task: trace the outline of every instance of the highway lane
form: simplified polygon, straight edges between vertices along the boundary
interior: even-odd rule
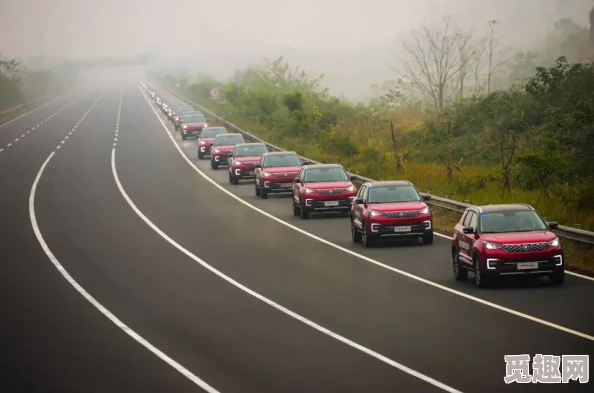
[[[545,279],[511,278],[504,280],[494,288],[484,289],[476,288],[471,278],[464,283],[456,282],[453,278],[451,264],[450,241],[436,235],[434,245],[426,246],[416,241],[400,241],[367,249],[361,245],[352,244],[348,217],[332,215],[314,216],[308,221],[293,216],[290,196],[271,196],[265,200],[255,197],[253,181],[245,180],[234,186],[229,183],[226,168],[214,172],[210,167],[210,160],[197,160],[196,143],[195,139],[182,141],[177,132],[174,137],[185,153],[187,157],[207,175],[227,190],[253,205],[295,226],[347,249],[366,256],[393,267],[475,297],[594,336],[594,310],[591,305],[591,301],[594,297],[594,281],[566,274],[565,286],[559,287],[550,287]],[[174,129],[167,123],[171,131]]]
[[[12,147],[16,147],[19,141],[47,129],[48,123],[54,121],[57,116],[75,101],[82,91],[78,90],[66,93],[43,105],[31,111],[27,112],[8,122],[0,124],[0,149],[7,150]]]
[[[297,313],[382,354],[463,391],[500,391],[503,355],[509,353],[594,353],[592,342],[493,309],[395,274],[390,274],[353,256],[306,237],[261,215],[226,196],[200,177],[187,170],[189,166],[181,158],[176,162],[165,132],[149,115],[151,110],[137,105],[133,121],[121,133],[118,150],[125,157],[131,157],[135,152],[146,160],[135,169],[118,162],[118,169],[122,182],[135,203],[160,229],[187,249],[241,283]],[[153,176],[142,177],[141,167]],[[150,178],[159,178],[160,182],[151,182]],[[565,389],[581,389],[573,385]]]
[[[2,316],[0,327],[0,392],[135,392],[196,391],[195,387],[171,368],[132,340],[95,309],[69,285],[47,258],[34,235],[29,217],[28,202],[32,184],[42,164],[53,150],[57,157],[69,149],[68,145],[83,133],[94,133],[105,118],[114,119],[118,97],[101,99],[84,120],[80,121],[102,92],[88,91],[57,117],[44,125],[45,130],[39,137],[26,139],[19,148],[0,155],[0,218],[0,258],[2,269],[0,277],[0,293]],[[61,189],[49,178],[43,180],[37,202],[43,206],[48,193],[61,198],[66,190]],[[78,256],[84,259],[84,251],[77,245],[76,236],[68,240],[70,247],[82,253]],[[60,226],[63,216],[58,216],[50,232]],[[67,166],[80,164],[80,162],[68,161]],[[81,124],[72,132],[77,123]]]

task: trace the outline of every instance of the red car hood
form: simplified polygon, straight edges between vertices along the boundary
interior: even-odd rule
[[[190,127],[203,127],[208,123],[203,122],[193,123],[185,123],[184,121],[183,125]]]
[[[249,162],[257,162],[260,160],[260,156],[250,156],[248,157],[236,157],[235,160],[236,161],[240,163]]]
[[[348,188],[354,185],[349,181],[335,181],[333,182],[314,182],[304,183],[304,187],[311,189],[331,189]]]
[[[262,168],[263,170],[264,171],[272,174],[287,173],[299,172],[301,170],[301,166],[293,166],[289,167],[268,167]]]
[[[504,244],[511,244],[534,243],[546,242],[555,239],[557,236],[552,231],[546,230],[541,231],[519,232],[489,234],[481,234],[481,238],[485,241],[490,242]]]
[[[236,146],[234,145],[218,145],[213,147],[220,150],[225,151],[234,150],[232,149]]]
[[[391,212],[408,211],[419,210],[423,209],[427,207],[426,203],[420,201],[417,202],[409,202],[387,203],[375,203],[377,204],[371,203],[368,205],[369,209],[380,212]]]

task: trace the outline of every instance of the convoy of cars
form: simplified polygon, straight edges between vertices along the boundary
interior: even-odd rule
[[[387,239],[419,239],[428,246],[434,242],[433,216],[427,203],[432,196],[419,192],[410,181],[365,181],[358,189],[353,182],[359,179],[349,174],[340,164],[320,164],[307,162],[294,151],[268,151],[267,144],[246,142],[242,133],[231,133],[223,126],[208,126],[206,116],[181,100],[167,93],[158,94],[142,82],[144,89],[173,124],[183,140],[191,136],[197,136],[197,159],[203,159],[209,155],[213,171],[227,165],[230,183],[236,185],[242,180],[251,180],[256,196],[266,200],[269,194],[290,193],[293,215],[305,220],[313,213],[339,212],[349,215],[352,241],[368,247]],[[559,223],[545,221],[533,207],[523,204],[506,204],[468,207],[454,228],[451,243],[452,270],[455,280],[466,281],[469,272],[473,272],[475,285],[481,289],[500,276],[515,275],[547,276],[552,284],[561,285],[564,281],[564,253],[560,240],[553,231]]]

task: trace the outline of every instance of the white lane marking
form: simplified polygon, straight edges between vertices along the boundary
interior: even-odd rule
[[[62,147],[59,145],[55,148],[60,149]]]
[[[0,124],[0,128],[21,118],[28,115],[33,113],[49,105],[57,100],[61,97],[64,97],[60,95],[56,97],[44,104],[31,110],[26,112],[15,118],[2,124]]]
[[[247,287],[213,267],[183,247],[172,239],[162,231],[139,210],[125,191],[119,179],[116,168],[115,161],[115,157],[116,149],[112,149],[111,164],[113,176],[116,184],[120,192],[135,213],[151,228],[164,239],[180,251],[196,262],[216,275],[239,289],[295,319],[345,344],[385,363],[397,369],[450,393],[461,393],[460,391],[410,368],[387,357],[330,330],[300,315]]]
[[[4,148],[0,148],[0,152],[4,151]]]
[[[19,138],[16,138],[14,141],[15,143],[19,141]]]
[[[168,356],[150,343],[126,325],[88,293],[67,271],[54,255],[45,241],[38,225],[35,212],[35,199],[37,187],[41,177],[45,169],[49,162],[56,153],[52,152],[43,164],[36,177],[32,187],[29,199],[29,213],[32,226],[37,239],[48,258],[61,274],[68,282],[72,286],[90,303],[119,328],[139,343],[177,371],[204,390],[208,393],[219,393],[219,392]]]
[[[25,137],[27,135],[23,134],[22,133],[21,137]]]
[[[589,340],[594,342],[594,336],[527,314],[468,294],[448,287],[391,266],[338,245],[320,237],[310,233],[279,218],[249,203],[226,189],[208,176],[189,159],[177,143],[165,124],[151,103],[145,95],[141,93],[145,100],[152,110],[176,149],[184,160],[203,178],[217,188],[238,202],[267,217],[302,234],[334,248],[359,258],[365,261],[380,267],[450,293],[473,301],[514,315],[552,328],[561,331]]]
[[[12,143],[8,143],[7,146],[8,147],[12,146]]]

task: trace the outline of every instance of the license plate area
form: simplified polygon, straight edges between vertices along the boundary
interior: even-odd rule
[[[339,206],[339,201],[326,201],[325,203],[324,201],[324,206],[328,207],[335,206]]]
[[[280,187],[283,188],[291,188],[293,184],[291,183],[280,183]]]
[[[394,228],[394,232],[397,233],[402,233],[411,232],[411,226],[395,226]]]
[[[517,265],[516,264],[518,270],[529,270],[538,269],[538,262],[518,262]]]

